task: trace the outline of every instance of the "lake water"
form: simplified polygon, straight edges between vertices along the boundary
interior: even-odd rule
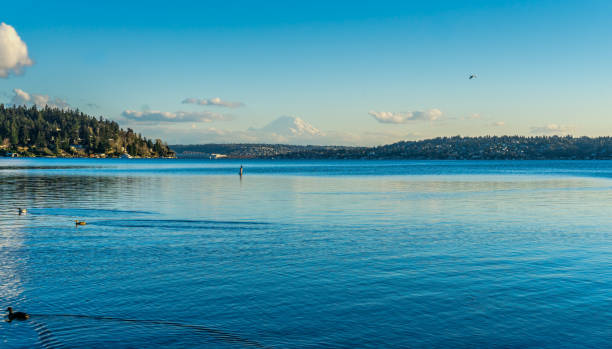
[[[236,348],[248,347],[301,348],[332,347],[465,347],[608,347],[612,341],[612,161],[257,161],[0,159],[0,305],[34,314],[25,322],[0,322],[0,348],[90,348],[203,347]],[[27,215],[17,215],[17,207],[27,207]],[[237,173],[241,163],[246,171],[241,180]],[[76,227],[74,220],[85,220],[88,225]]]

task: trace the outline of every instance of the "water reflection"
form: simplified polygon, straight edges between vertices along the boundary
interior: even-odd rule
[[[27,304],[27,297],[24,291],[28,275],[27,271],[28,267],[29,253],[23,232],[23,228],[26,224],[25,216],[20,216],[16,209],[12,208],[11,210],[0,209],[0,311],[4,316],[5,310],[9,305],[19,310],[25,304]],[[24,337],[28,338],[32,336],[28,328],[24,326],[11,326],[3,321],[0,325],[0,343],[5,343],[8,347],[11,343],[20,344],[20,342],[14,339]],[[7,222],[10,215],[12,215],[11,223]]]
[[[4,223],[0,227],[0,293],[2,297],[3,312],[6,304],[19,304],[22,300],[22,272],[26,267],[27,255],[26,257],[27,250],[24,245],[24,239],[20,231],[20,227],[16,225],[9,228]]]

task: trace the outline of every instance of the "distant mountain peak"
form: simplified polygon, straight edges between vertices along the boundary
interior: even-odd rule
[[[260,129],[261,131],[268,132],[291,137],[308,136],[322,136],[323,134],[321,131],[299,117],[287,116],[281,116]]]

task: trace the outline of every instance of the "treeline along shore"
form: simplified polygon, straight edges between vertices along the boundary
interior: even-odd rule
[[[15,106],[8,107],[0,103],[0,156],[55,157],[131,157],[154,158],[163,157],[198,158],[261,159],[372,159],[499,160],[569,160],[612,159],[612,137],[537,136],[533,137],[516,136],[446,137],[415,141],[403,141],[387,145],[369,147],[266,144],[206,144],[169,146],[160,139],[152,140],[136,133],[131,129],[124,130],[114,121],[93,117],[76,110]]]
[[[122,130],[116,122],[86,115],[79,111],[45,107],[40,109],[36,107],[15,106],[7,107],[0,103],[0,156],[51,157],[94,157],[98,158],[115,157],[141,157],[145,158],[174,157],[174,152],[160,139],[152,140],[135,133],[132,129]]]
[[[539,136],[530,137],[518,136],[496,136],[468,137],[454,136],[415,141],[403,141],[387,145],[371,147],[281,145],[277,144],[213,144],[191,145],[171,145],[170,148],[174,150],[179,158],[280,159],[370,159],[461,160],[569,160],[612,159],[612,137]]]

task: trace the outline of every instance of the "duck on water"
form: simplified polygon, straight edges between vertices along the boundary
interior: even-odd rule
[[[9,322],[15,320],[25,320],[29,319],[29,315],[27,313],[21,312],[13,312],[12,306],[7,308],[8,314],[8,320]]]

